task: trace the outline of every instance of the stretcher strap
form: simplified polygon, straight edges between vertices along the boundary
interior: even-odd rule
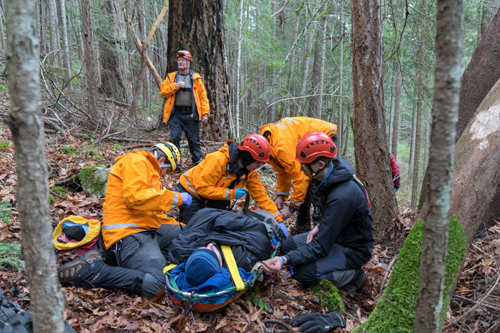
[[[230,272],[237,291],[245,290],[245,286],[242,279],[241,279],[235,259],[230,246],[225,245],[221,245],[221,248],[225,258],[228,267]]]
[[[167,274],[165,273],[171,270],[177,266],[176,264],[171,264],[169,265],[165,267],[164,266],[163,273],[163,274]]]

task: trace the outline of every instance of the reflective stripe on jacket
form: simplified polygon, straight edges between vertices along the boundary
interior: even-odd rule
[[[295,160],[296,147],[300,138],[310,132],[317,131],[322,132],[333,138],[337,133],[337,125],[318,119],[303,117],[287,117],[273,124],[268,124],[261,127],[261,135],[268,131],[272,134],[269,136],[271,151],[271,158],[269,162],[277,173],[277,179],[276,194],[282,197],[286,200],[290,194],[291,186],[293,182],[294,191],[291,197],[291,203],[293,207],[297,208],[301,206],[305,199],[310,181],[308,177],[300,170],[300,163]]]
[[[174,218],[168,218],[164,211],[168,211],[182,204],[182,197],[180,193],[162,189],[161,178],[161,169],[155,157],[149,152],[135,150],[115,159],[115,164],[111,170],[108,178],[105,201],[103,205],[103,237],[106,248],[109,249],[115,242],[132,234],[160,228],[162,224],[177,224]]]
[[[218,151],[207,155],[201,163],[187,171],[180,177],[180,183],[186,190],[199,199],[222,200],[230,200],[235,198],[235,188],[247,188],[252,198],[260,208],[269,212],[273,215],[278,222],[282,221],[283,217],[274,203],[267,194],[256,171],[249,172],[246,176],[242,176],[240,180],[236,182],[233,189],[228,188],[237,178],[236,174],[228,172],[228,165],[231,163],[237,163],[237,161],[230,161],[230,149],[228,144],[235,145],[233,149],[237,149],[237,143],[232,143],[229,141]]]
[[[167,124],[173,110],[175,102],[175,93],[180,89],[176,80],[176,74],[178,73],[177,71],[168,74],[167,78],[162,82],[161,87],[161,95],[166,98],[164,109],[164,123]],[[205,88],[202,82],[201,76],[197,73],[192,72],[192,77],[194,81],[192,89],[194,101],[198,112],[199,120],[201,120],[202,116],[209,116],[210,107]]]

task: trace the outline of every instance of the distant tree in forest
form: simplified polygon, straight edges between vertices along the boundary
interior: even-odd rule
[[[377,242],[381,242],[390,238],[394,225],[393,219],[397,216],[397,206],[392,182],[385,126],[382,63],[382,43],[381,24],[378,13],[380,9],[377,0],[352,0],[353,42],[353,89],[354,111],[354,140],[356,163],[356,175],[364,183],[370,197],[373,220],[374,235]]]

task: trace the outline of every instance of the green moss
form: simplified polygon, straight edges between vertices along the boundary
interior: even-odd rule
[[[91,149],[86,153],[89,155],[97,159],[98,160],[105,160],[105,158],[95,149]]]
[[[21,258],[22,254],[21,251],[21,245],[18,243],[14,243],[0,242],[0,268],[2,269],[8,267],[10,267],[16,270],[20,268],[25,268],[25,262]]]
[[[378,332],[382,333],[389,332],[414,332],[419,283],[420,267],[422,247],[423,228],[424,222],[419,222],[412,229],[400,253],[387,287],[373,312],[366,321],[351,332]],[[457,276],[460,272],[461,263],[466,254],[465,250],[467,239],[462,227],[457,218],[451,218],[448,236],[445,282],[442,313],[442,325],[449,301],[448,295]]]
[[[71,146],[63,146],[61,149],[62,152],[67,155],[77,155],[77,151],[75,147]]]
[[[338,295],[338,290],[331,282],[327,280],[322,280],[319,284],[311,286],[312,291],[319,299],[321,307],[326,308],[330,311],[337,311],[341,313],[345,313],[345,307],[343,302],[339,294]]]
[[[0,201],[0,220],[1,220],[6,224],[8,225],[12,222],[10,221],[11,215],[11,206],[10,202],[2,201]]]
[[[10,142],[6,141],[7,142],[1,142],[0,145],[0,151],[2,151],[6,149],[10,146]]]
[[[92,166],[83,168],[78,175],[78,177],[84,188],[88,189],[88,190],[94,194],[104,197],[106,187],[107,179],[102,179],[96,176],[96,168],[106,168],[100,164],[96,166]]]

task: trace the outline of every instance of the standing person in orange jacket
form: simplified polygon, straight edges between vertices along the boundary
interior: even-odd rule
[[[197,165],[202,159],[199,132],[199,121],[207,122],[210,109],[209,102],[201,76],[190,69],[192,62],[192,57],[189,51],[181,50],[177,54],[177,59],[178,71],[169,73],[166,79],[162,82],[161,89],[161,95],[167,98],[164,107],[164,123],[169,125],[171,134],[170,140],[179,150],[182,132],[184,131],[186,135],[192,159],[193,166]],[[176,171],[180,172],[180,166]]]
[[[189,194],[169,191],[163,188],[160,178],[175,170],[179,161],[179,150],[171,143],[167,142],[153,146],[151,153],[137,150],[116,158],[108,178],[105,201],[103,205],[103,219],[102,236],[108,254],[113,255],[115,268],[106,264],[97,250],[90,251],[78,259],[59,268],[58,275],[61,283],[70,285],[100,287],[113,290],[124,289],[135,294],[155,297],[158,290],[164,290],[164,277],[162,271],[165,260],[163,253],[174,237],[179,234],[181,230],[178,222],[164,213],[180,205],[189,206],[193,200]]]
[[[208,155],[199,165],[187,171],[181,176],[179,191],[190,193],[193,198],[193,203],[188,207],[184,207],[181,214],[183,222],[187,224],[195,213],[204,207],[227,209],[231,199],[239,199],[244,195],[246,187],[259,208],[270,212],[278,223],[283,234],[288,238],[288,232],[283,221],[283,217],[276,205],[267,195],[256,170],[269,160],[269,143],[262,135],[252,134],[244,138],[240,143],[229,141],[218,151]]]
[[[305,117],[287,117],[273,124],[268,124],[261,127],[261,134],[266,137],[270,144],[271,152],[270,163],[277,174],[276,198],[275,203],[286,219],[292,216],[294,212],[297,212],[297,218],[295,227],[295,231],[300,234],[311,230],[311,216],[310,209],[311,205],[310,180],[300,169],[300,163],[295,160],[295,150],[298,142],[301,137],[310,132],[316,131],[323,132],[336,141],[337,126],[323,120]],[[321,217],[319,211],[315,208],[313,216],[313,221],[314,225],[320,222]],[[284,203],[289,197],[292,184],[293,184],[293,192],[291,196],[291,202],[290,206],[285,206]]]

